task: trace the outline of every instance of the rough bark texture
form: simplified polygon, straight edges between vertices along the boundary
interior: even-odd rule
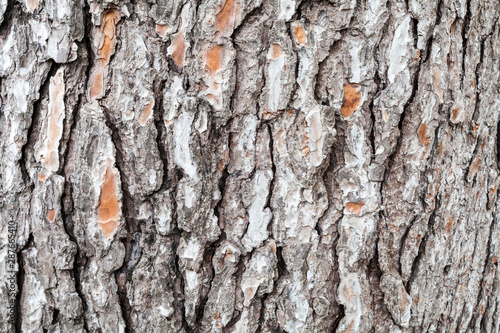
[[[500,279],[498,267],[500,233],[499,168],[500,153],[500,3],[496,0],[323,0],[0,0],[0,216],[0,332],[500,332]]]

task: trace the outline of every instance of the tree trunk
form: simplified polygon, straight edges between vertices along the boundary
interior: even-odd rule
[[[500,224],[499,177],[500,143],[500,3],[496,0],[409,0],[405,1],[307,0],[0,0],[0,189],[1,235],[0,332],[500,332]]]

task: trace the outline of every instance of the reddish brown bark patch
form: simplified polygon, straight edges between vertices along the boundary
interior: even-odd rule
[[[452,121],[455,122],[458,120],[459,114],[459,110],[460,110],[458,106],[457,108],[453,109],[452,112]]]
[[[420,143],[426,147],[429,145],[430,140],[431,139],[427,137],[427,125],[426,123],[422,123],[417,132],[418,134],[419,139]]]
[[[272,44],[271,47],[271,60],[275,60],[281,56],[283,52],[281,46],[278,44]]]
[[[116,183],[115,176],[111,169],[107,168],[105,176],[104,182],[101,188],[101,192],[99,200],[98,217],[99,224],[102,230],[105,237],[110,238],[116,230],[118,223],[119,212],[120,208],[120,204],[117,197],[116,188]]]
[[[52,222],[55,220],[55,215],[56,213],[54,209],[51,209],[47,211],[46,216],[49,221]]]
[[[115,34],[116,36],[116,25],[120,18],[120,13],[116,10],[109,10],[104,16],[101,31],[103,35],[103,43],[98,51],[99,63],[99,68],[95,76],[91,87],[90,94],[90,98],[93,99],[102,96],[104,81],[103,73],[105,68],[109,62],[111,56],[114,52],[116,41]]]
[[[223,5],[221,10],[216,16],[216,30],[222,33],[229,32],[233,30],[235,26],[237,16],[241,10],[241,5],[235,0],[226,0]]]
[[[360,85],[355,83],[350,83],[344,86],[344,94],[343,103],[341,107],[341,115],[346,118],[352,115],[359,107],[361,103],[361,98]]]
[[[482,143],[481,148],[481,150],[484,150],[485,147],[487,142],[487,136],[485,136]]]
[[[443,96],[443,91],[441,87],[441,84],[440,79],[441,73],[438,69],[434,69],[433,74],[433,85],[434,91],[441,99]]]
[[[476,174],[479,167],[481,161],[479,157],[476,157],[475,160],[472,165],[470,173],[472,177]]]
[[[155,99],[151,98],[151,101],[145,106],[140,115],[138,121],[141,126],[144,126],[150,118],[154,104],[154,100]]]
[[[218,45],[208,50],[208,51],[206,55],[206,67],[209,71],[212,76],[220,69],[222,54],[222,46]]]
[[[453,222],[453,218],[451,217],[449,218],[448,219],[446,225],[446,234],[449,235],[450,235],[451,231],[452,224]]]
[[[103,70],[101,67],[97,73],[94,78],[91,88],[90,93],[90,98],[93,99],[97,97],[101,96],[103,87]]]
[[[294,34],[297,39],[298,44],[301,45],[306,43],[307,41],[307,37],[304,29],[302,26],[298,25],[299,26],[296,26],[294,30]]]
[[[364,202],[357,203],[351,202],[350,202],[346,204],[346,208],[348,212],[353,213],[357,215],[360,215],[363,207],[364,206]]]
[[[165,37],[166,33],[167,33],[168,27],[169,26],[165,25],[156,24],[156,28],[155,29],[158,35],[162,36],[160,37]]]
[[[185,56],[185,52],[187,48],[186,43],[184,36],[184,33],[181,31],[175,36],[174,41],[174,47],[172,55],[173,60],[176,66],[180,69],[184,66]]]

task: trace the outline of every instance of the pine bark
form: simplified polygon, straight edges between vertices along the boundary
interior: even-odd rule
[[[499,172],[500,158],[500,3],[496,0],[328,0],[16,0],[0,0],[0,219],[0,332],[487,332],[500,332],[500,279],[498,267],[500,232]]]

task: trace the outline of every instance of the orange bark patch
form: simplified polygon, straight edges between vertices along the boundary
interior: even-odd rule
[[[235,0],[226,0],[223,5],[221,10],[216,16],[216,30],[222,33],[231,31],[235,28],[236,18],[239,13],[241,9],[241,5]]]
[[[168,27],[169,26],[165,25],[156,24],[156,29],[155,29],[158,35],[162,36],[160,37],[165,37],[166,33],[167,33]]]
[[[114,38],[115,34],[115,26],[119,19],[119,12],[115,10],[110,10],[105,14],[104,19],[104,25],[102,29],[103,33],[110,38]]]
[[[91,87],[90,94],[90,98],[93,99],[100,96],[102,94],[103,84],[103,69],[101,68],[95,76]]]
[[[417,49],[416,51],[416,55],[414,59],[414,60],[418,60],[420,57],[421,52],[420,49]]]
[[[475,160],[472,165],[471,170],[471,174],[473,177],[476,173],[478,169],[480,162],[481,161],[479,157],[476,157]]]
[[[111,56],[114,52],[116,41],[115,34],[116,36],[116,25],[120,18],[120,14],[117,10],[112,10],[107,12],[104,16],[102,24],[101,32],[103,36],[102,44],[98,50],[99,66],[98,71],[94,78],[91,88],[90,95],[90,99],[101,97],[104,83],[103,78],[104,69],[109,62]]]
[[[498,261],[498,257],[497,256],[493,256],[492,260],[495,265]]]
[[[420,143],[426,147],[427,147],[430,141],[430,138],[427,137],[427,125],[426,123],[422,123],[418,130],[419,141],[422,142]]]
[[[109,62],[110,57],[114,50],[115,42],[116,29],[116,25],[119,20],[119,12],[113,10],[106,13],[104,17],[104,23],[102,28],[102,32],[104,35],[104,39],[103,44],[100,49],[99,55],[107,62]]]
[[[108,63],[112,53],[114,51],[114,47],[115,43],[114,40],[109,38],[110,37],[105,36],[104,39],[103,44],[100,50],[99,55],[101,57],[100,62],[101,66],[105,66]]]
[[[144,126],[150,118],[154,104],[154,100],[152,97],[151,100],[145,107],[142,111],[139,117],[139,119],[138,121],[141,126]]]
[[[265,110],[262,115],[262,118],[265,120],[269,120],[277,117],[279,113],[277,112],[272,112],[269,110]]]
[[[278,44],[272,44],[271,47],[271,60],[275,60],[279,58],[282,54],[283,53],[282,50],[281,46]]]
[[[445,149],[444,141],[444,140],[440,142],[438,150],[438,154],[441,155],[443,151],[444,147]]]
[[[297,39],[298,44],[300,44],[301,45],[306,43],[307,41],[307,39],[305,31],[302,26],[298,25],[299,26],[296,26],[294,30],[294,34]]]
[[[118,224],[118,222],[116,221],[110,221],[105,223],[99,222],[99,226],[100,226],[103,233],[107,238],[111,238],[115,231],[116,231]]]
[[[491,196],[495,195],[495,194],[497,190],[497,185],[494,186],[494,187],[490,189],[490,194]]]
[[[458,119],[459,114],[459,110],[460,110],[458,106],[457,108],[453,109],[452,112],[452,121],[456,122]]]
[[[341,113],[344,118],[351,116],[359,107],[361,103],[360,85],[355,83],[351,83],[344,86],[344,94],[343,103],[341,107]]]
[[[107,168],[104,181],[101,189],[100,200],[99,198],[98,216],[99,224],[106,238],[110,238],[116,230],[118,224],[118,220],[120,208],[120,204],[117,197],[115,176],[111,169]]]
[[[453,221],[453,218],[451,217],[449,218],[448,219],[446,225],[446,234],[448,235],[450,234]]]
[[[173,47],[172,57],[175,64],[180,68],[184,67],[185,54],[186,48],[187,48],[184,36],[184,32],[182,31],[175,35]]]
[[[364,207],[364,202],[357,203],[351,202],[350,202],[346,204],[346,207],[347,211],[353,213],[357,215],[360,215],[363,205]]]
[[[487,140],[487,136],[485,136],[482,143],[481,148],[481,150],[485,150],[484,149],[486,145]]]
[[[213,76],[219,69],[221,64],[222,50],[222,46],[218,45],[208,50],[206,57],[206,68],[211,72],[209,73]]]
[[[47,139],[45,147],[45,155],[42,161],[42,165],[51,171],[57,171],[59,164],[58,147],[59,149],[59,141],[62,135],[63,130],[61,122],[61,118],[64,117],[65,107],[64,100],[65,88],[64,84],[63,71],[59,70],[55,76],[50,80],[49,93],[48,118],[47,133]]]
[[[51,222],[53,222],[55,218],[55,213],[56,213],[54,209],[51,209],[47,211],[46,215],[47,219]]]
[[[433,87],[436,94],[440,97],[444,96],[443,95],[443,90],[441,89],[440,82],[440,72],[438,69],[434,69],[433,76]]]
[[[388,115],[386,111],[387,110],[382,110],[382,114],[384,122],[387,122],[388,120]]]

